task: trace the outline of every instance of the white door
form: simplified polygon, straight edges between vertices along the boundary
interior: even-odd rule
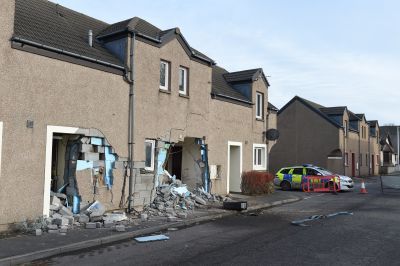
[[[241,143],[229,143],[228,146],[228,175],[229,191],[227,192],[241,192],[241,188],[240,187],[241,183],[242,161],[242,148]]]

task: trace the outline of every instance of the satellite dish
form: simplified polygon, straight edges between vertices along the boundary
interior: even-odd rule
[[[270,129],[266,131],[266,139],[272,141],[277,140],[279,137],[279,131],[276,129]]]

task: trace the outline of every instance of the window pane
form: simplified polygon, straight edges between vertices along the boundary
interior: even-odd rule
[[[254,152],[254,160],[253,164],[256,165],[257,165],[257,150],[255,147]]]
[[[160,64],[160,86],[166,87],[166,63],[162,62]]]
[[[257,150],[258,156],[257,160],[258,159],[257,163],[260,167],[262,164],[262,148],[258,148]]]
[[[185,81],[184,83],[185,77],[185,71],[184,69],[180,69],[179,72],[179,90],[181,91],[185,91],[184,85]]]
[[[145,167],[152,167],[151,163],[152,161],[152,143],[148,142],[145,142],[145,152],[146,158],[145,163]]]
[[[303,168],[296,168],[293,170],[293,174],[299,175],[303,175]]]

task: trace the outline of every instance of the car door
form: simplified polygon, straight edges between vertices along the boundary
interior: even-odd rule
[[[307,182],[306,178],[305,177],[308,176],[322,176],[322,174],[316,170],[312,168],[308,168],[308,166],[305,170],[306,173],[305,174],[304,179],[303,177],[303,182]],[[319,181],[318,180],[315,180],[311,183],[319,183]]]
[[[292,172],[292,187],[296,188],[300,188],[301,186],[302,180],[304,173],[304,167],[295,167]]]

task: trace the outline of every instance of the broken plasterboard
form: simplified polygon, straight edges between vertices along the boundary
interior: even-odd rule
[[[169,237],[164,235],[154,235],[152,236],[138,237],[134,238],[136,241],[140,243],[154,241],[169,240]]]

